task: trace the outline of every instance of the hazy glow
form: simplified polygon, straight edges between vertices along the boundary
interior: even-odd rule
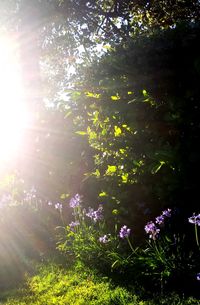
[[[27,124],[27,115],[23,99],[23,89],[19,64],[19,62],[17,59],[17,48],[12,41],[4,37],[0,37],[0,161],[5,160],[12,158],[18,149],[21,143],[24,129]]]

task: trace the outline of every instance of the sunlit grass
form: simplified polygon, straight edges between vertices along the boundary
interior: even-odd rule
[[[0,300],[0,304],[11,305],[23,305],[27,304],[38,305],[51,305],[55,304],[62,305],[66,304],[69,305],[162,305],[195,305],[199,304],[199,300],[192,298],[182,298],[175,294],[161,297],[149,300],[142,300],[132,292],[127,290],[128,289],[119,286],[115,286],[107,279],[96,275],[92,270],[83,267],[73,270],[68,270],[68,271],[54,265],[49,265],[45,266],[43,265],[38,271],[36,275],[32,277],[27,277],[27,282],[23,289],[7,291],[3,293]]]

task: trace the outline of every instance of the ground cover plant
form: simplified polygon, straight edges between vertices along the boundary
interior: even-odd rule
[[[27,282],[25,287],[16,291],[11,291],[7,294],[1,295],[0,304],[8,305],[15,304],[21,305],[26,304],[34,305],[37,304],[49,304],[47,305],[57,304],[82,305],[80,304],[96,305],[100,304],[109,305],[152,305],[159,304],[194,305],[198,304],[198,300],[194,298],[184,298],[177,295],[168,295],[168,297],[145,301],[140,300],[134,293],[124,288],[118,286],[114,286],[107,278],[100,277],[98,276],[86,267],[76,267],[76,270],[74,269],[66,271],[62,268],[55,265],[49,264],[50,265],[43,266],[39,268],[35,276],[27,278]]]

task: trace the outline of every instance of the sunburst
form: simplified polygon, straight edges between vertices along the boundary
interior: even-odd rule
[[[0,161],[9,160],[7,159],[13,158],[16,153],[19,149],[23,138],[23,133],[26,126],[28,122],[28,114],[25,106],[25,102],[23,96],[23,86],[18,55],[17,45],[10,39],[6,37],[0,36]]]

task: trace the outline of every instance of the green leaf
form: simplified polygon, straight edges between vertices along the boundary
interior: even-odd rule
[[[127,183],[128,181],[128,175],[129,177],[128,173],[124,173],[121,177],[122,179],[122,183]]]
[[[107,176],[108,175],[111,175],[116,172],[117,168],[116,166],[112,165],[108,165],[108,167],[106,171]]]
[[[72,113],[72,111],[68,111],[65,115],[65,118],[69,117]]]
[[[122,131],[120,127],[116,126],[114,126],[114,136],[117,137],[121,135]]]
[[[144,88],[142,91],[144,97],[147,97],[148,95],[146,90]]]
[[[98,196],[101,197],[105,197],[109,195],[105,192],[103,190],[101,193],[100,192]]]
[[[101,133],[104,137],[107,133],[107,130],[104,128]]]
[[[117,93],[116,95],[111,96],[111,99],[114,101],[116,101],[120,99],[120,97]]]
[[[156,174],[161,168],[165,163],[165,161],[160,161],[160,163],[158,165],[154,166],[154,167],[151,171],[152,174]]]
[[[116,260],[111,266],[112,269],[116,267],[118,264],[119,266],[119,260]]]
[[[81,135],[87,135],[87,132],[83,131],[77,131],[74,133]]]
[[[90,92],[86,92],[86,96],[89,97],[97,99],[100,98],[100,94]]]
[[[65,199],[69,197],[69,194],[61,194],[60,199]]]
[[[100,172],[97,168],[96,171],[92,174],[95,175],[98,179],[100,176]]]
[[[115,209],[113,209],[112,212],[113,215],[119,215],[120,214],[119,210]]]

